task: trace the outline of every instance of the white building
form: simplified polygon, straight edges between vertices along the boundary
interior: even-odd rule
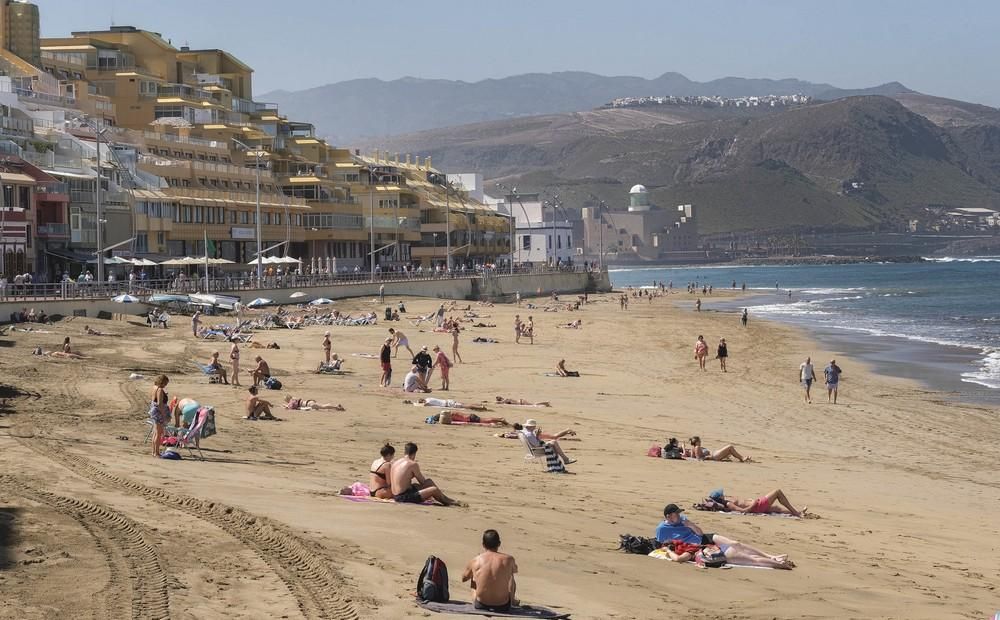
[[[485,192],[483,177],[480,173],[447,174],[448,181],[501,214],[509,216],[512,208],[515,224],[514,263],[535,265],[565,263],[575,258],[572,234],[572,223],[566,220],[561,207],[555,209],[542,201],[538,194],[510,194],[501,199],[491,196]]]

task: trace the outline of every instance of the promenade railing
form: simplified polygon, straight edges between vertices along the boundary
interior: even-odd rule
[[[138,279],[99,283],[94,281],[71,281],[23,284],[9,282],[0,284],[0,302],[19,302],[109,298],[124,294],[142,298],[152,294],[231,293],[249,293],[256,297],[266,297],[267,290],[282,289],[313,289],[367,283],[408,282],[479,278],[486,279],[537,274],[584,272],[593,271],[586,266],[576,265],[555,268],[543,266],[518,266],[511,274],[509,268],[458,269],[450,272],[429,270],[385,271],[376,273],[373,281],[370,272],[362,272],[266,275],[259,283],[255,275],[232,274],[209,277],[207,290],[204,276],[179,276],[167,279]],[[317,291],[314,296],[321,296]]]

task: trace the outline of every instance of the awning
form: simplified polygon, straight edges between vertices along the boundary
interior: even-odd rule
[[[35,184],[36,182],[34,178],[24,174],[16,173],[0,172],[0,177],[3,181],[21,183]]]
[[[94,258],[93,254],[76,252],[72,250],[63,248],[53,248],[49,249],[44,249],[45,253],[60,258],[74,262],[80,263],[84,263]]]
[[[92,179],[96,178],[96,174],[85,174],[49,169],[43,169],[43,171],[50,175],[70,178],[83,179]]]
[[[321,179],[315,176],[302,176],[298,177],[289,177],[288,182],[293,184],[300,183],[320,183],[323,181]]]

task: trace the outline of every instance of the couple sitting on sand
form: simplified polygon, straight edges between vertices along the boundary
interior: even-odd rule
[[[466,506],[466,504],[447,497],[431,479],[424,477],[416,461],[417,445],[409,441],[404,447],[404,458],[395,459],[395,448],[388,443],[384,445],[380,451],[381,458],[374,461],[371,466],[370,493],[373,498],[390,499],[403,503],[421,503],[433,499],[445,506]]]
[[[664,521],[657,526],[655,536],[658,543],[665,549],[670,560],[677,562],[695,561],[699,553],[706,549],[713,551],[717,548],[725,557],[727,564],[789,570],[796,566],[786,555],[771,555],[745,544],[718,534],[706,533],[682,514],[683,510],[671,502],[664,509]]]

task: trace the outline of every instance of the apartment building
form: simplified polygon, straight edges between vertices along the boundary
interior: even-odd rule
[[[370,267],[372,258],[381,270],[419,263],[427,267],[445,262],[450,231],[453,264],[487,264],[509,253],[508,222],[472,198],[445,189],[430,162],[377,153],[369,156],[327,144],[310,123],[288,119],[273,105],[252,100],[253,69],[225,50],[177,48],[157,33],[125,26],[99,31],[78,31],[67,37],[41,39],[35,84],[44,83],[51,109],[63,109],[61,115],[35,108],[30,113],[54,133],[48,153],[29,153],[32,160],[68,188],[67,222],[69,235],[63,251],[68,261],[96,248],[97,220],[93,201],[98,177],[102,194],[102,244],[107,247],[132,239],[118,250],[152,258],[203,254],[206,235],[217,256],[245,264],[257,253],[257,188],[259,179],[261,245],[277,252],[346,269]]]

